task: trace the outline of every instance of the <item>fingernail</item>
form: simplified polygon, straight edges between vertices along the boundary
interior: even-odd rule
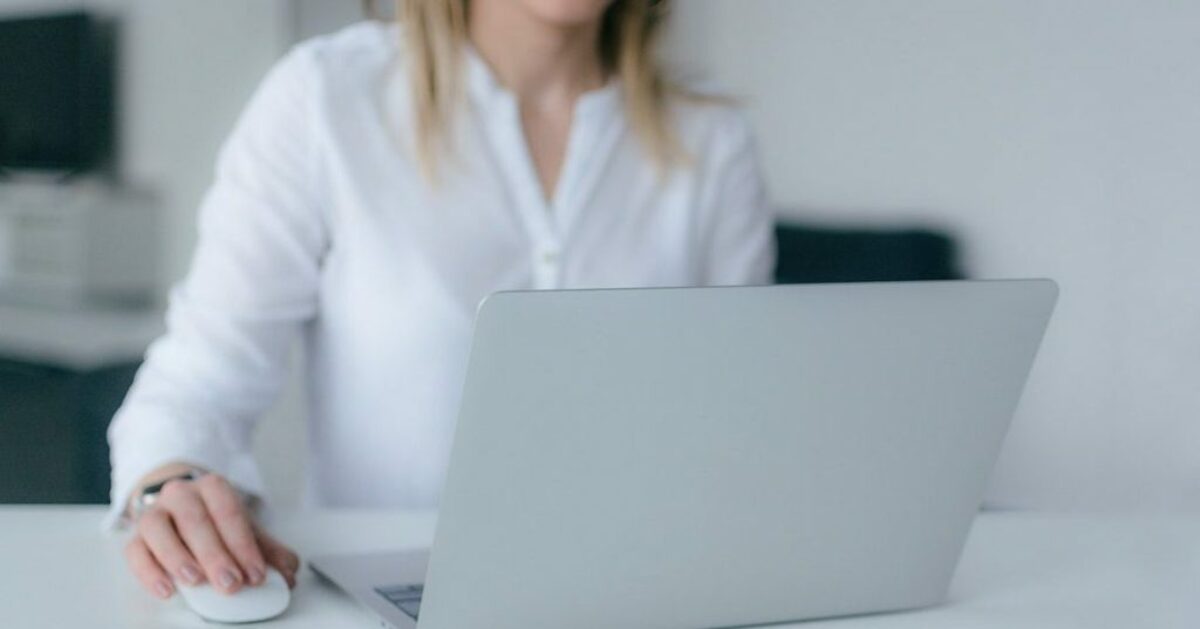
[[[233,572],[228,569],[222,569],[218,576],[218,582],[221,587],[227,589],[232,588],[237,582],[237,578]]]
[[[172,595],[172,589],[169,583],[165,581],[158,581],[155,585],[156,592],[160,598],[167,599]]]
[[[190,565],[184,565],[181,569],[181,575],[184,581],[191,585],[198,585],[201,580],[201,576],[197,569]]]
[[[258,585],[264,580],[264,572],[262,569],[255,567],[248,568],[248,578],[251,584]]]

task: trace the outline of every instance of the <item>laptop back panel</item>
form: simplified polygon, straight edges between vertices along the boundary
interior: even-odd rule
[[[935,604],[942,600],[1053,306],[1058,289],[1049,281],[988,281],[690,289],[660,289],[503,293],[489,298],[480,310],[420,619],[420,629],[492,628],[720,627],[892,610]]]

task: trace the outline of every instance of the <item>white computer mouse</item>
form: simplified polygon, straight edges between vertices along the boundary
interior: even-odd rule
[[[206,583],[196,586],[189,586],[181,583],[177,583],[177,589],[185,602],[190,609],[207,621],[225,623],[243,623],[261,621],[276,617],[286,609],[290,601],[290,591],[283,576],[273,568],[267,568],[265,581],[260,586],[248,586],[231,595],[221,593]]]

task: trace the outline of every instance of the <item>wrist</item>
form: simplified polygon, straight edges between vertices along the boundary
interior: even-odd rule
[[[162,490],[166,484],[175,481],[191,482],[205,475],[207,471],[201,468],[183,464],[172,464],[163,467],[148,475],[139,484],[130,499],[125,513],[131,520],[135,520],[143,513],[153,506]]]

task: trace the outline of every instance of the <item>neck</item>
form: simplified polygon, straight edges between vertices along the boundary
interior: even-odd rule
[[[518,2],[499,2],[492,0],[475,0],[469,3],[468,32],[471,42],[505,87],[514,93],[520,102],[534,105],[563,98],[573,98],[584,92],[602,86],[605,78],[598,51],[599,22],[565,26],[548,23],[521,9]]]

